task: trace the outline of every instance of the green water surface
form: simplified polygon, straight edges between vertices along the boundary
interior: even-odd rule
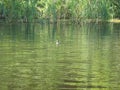
[[[120,24],[108,23],[89,23],[85,24],[85,23],[79,25],[71,24],[57,23],[59,24],[31,24],[27,23],[23,24],[4,24],[0,23],[0,90],[120,90]]]

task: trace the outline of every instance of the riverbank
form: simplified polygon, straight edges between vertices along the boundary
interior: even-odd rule
[[[87,23],[98,23],[102,22],[100,23],[105,22],[107,22],[110,23],[108,22],[113,23],[120,23],[120,19],[112,19],[108,20],[94,19],[79,19],[81,20],[75,19],[59,19],[55,20],[47,19],[34,19],[30,21],[23,20],[19,19],[21,20],[10,20],[0,19],[0,23],[42,23],[42,24],[46,23],[50,24],[59,23],[65,23],[69,24],[74,23],[74,24]]]
[[[108,22],[116,23],[120,23],[120,19],[112,19],[107,21],[110,21]]]

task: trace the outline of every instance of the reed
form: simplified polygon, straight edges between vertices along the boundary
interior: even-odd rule
[[[93,1],[86,0],[86,4],[87,3],[83,9],[84,9],[83,12],[85,17],[89,19],[108,19],[112,17],[110,16],[112,12],[111,13],[110,7],[111,9],[111,5],[109,1],[107,0],[91,0]]]
[[[78,21],[82,19],[106,19],[104,20],[112,18],[113,14],[113,7],[111,6],[111,2],[108,0],[91,0],[93,1],[87,0],[73,0],[65,1],[65,3],[62,3],[65,0],[61,1],[61,3],[60,3],[56,3],[58,2],[60,1],[58,0],[54,3],[50,4],[48,11],[50,15],[51,14],[55,19],[57,14],[58,15],[56,12],[58,11],[61,14],[59,14],[61,18],[63,15],[64,19],[68,19],[66,18],[72,19],[72,21],[77,21],[78,19]],[[52,12],[49,12],[50,11]]]
[[[21,20],[25,22],[32,22],[36,19],[41,19],[39,20],[47,19],[48,21],[52,20],[50,21],[64,20],[68,19],[73,21],[77,21],[77,22],[81,20],[90,19],[102,19],[104,20],[116,17],[119,17],[120,11],[120,4],[119,6],[120,1],[118,0],[0,0],[0,18],[4,17],[7,21],[15,21]]]
[[[114,18],[120,18],[120,0],[111,0],[114,12]]]

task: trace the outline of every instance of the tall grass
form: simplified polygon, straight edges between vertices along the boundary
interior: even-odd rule
[[[7,21],[15,21],[15,22],[21,19],[22,19],[27,22],[33,20],[34,17],[35,19],[37,12],[38,14],[37,8],[36,10],[36,5],[38,0],[0,0],[0,14],[5,17]]]
[[[56,17],[56,15],[57,13],[55,12],[59,12],[60,13],[60,17],[64,16],[65,20],[66,19],[68,18],[77,21],[75,20],[88,19],[109,19],[113,17],[113,7],[111,6],[111,2],[108,0],[71,0],[67,1],[69,0],[65,1],[64,0],[60,2],[62,3],[58,3],[60,4],[59,5],[56,3],[50,5],[54,6],[52,7],[49,7],[49,10],[54,11],[50,13],[52,14],[52,15]],[[60,0],[55,1],[58,2],[59,2],[59,1]],[[66,2],[64,3],[63,4],[62,2]],[[54,7],[55,6],[55,8],[52,8]]]
[[[87,0],[86,4],[87,2],[87,4],[84,11],[86,11],[85,14],[86,19],[87,18],[94,19],[98,18],[96,19],[107,19],[111,18],[111,13],[112,13],[110,9],[111,9],[111,5],[109,1],[110,0],[91,0],[93,1]]]
[[[0,0],[0,18],[4,17],[9,21],[17,21],[21,20],[25,22],[31,22],[35,20],[36,19],[40,19],[40,20],[44,19],[53,20],[51,21],[56,21],[60,19],[65,19],[63,20],[69,19],[73,20],[78,21],[82,19],[109,19],[114,17],[112,16],[119,16],[114,14],[119,14],[120,9],[115,7],[119,7],[119,4],[116,2],[119,2],[119,0],[114,0],[116,1],[110,0]],[[115,13],[116,12],[118,13]]]
[[[114,17],[116,18],[120,18],[120,0],[111,0],[114,11]]]

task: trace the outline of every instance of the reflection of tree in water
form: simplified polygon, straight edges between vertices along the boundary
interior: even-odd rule
[[[113,30],[111,35],[110,44],[111,42],[109,50],[110,54],[109,60],[110,58],[109,65],[110,69],[109,72],[110,70],[109,74],[110,72],[109,77],[109,88],[113,89],[116,88],[116,90],[119,90],[120,88],[119,84],[120,86],[120,59],[119,58],[120,54],[119,56],[120,46],[120,31],[119,24],[114,24],[113,26]]]
[[[16,89],[15,90],[19,89],[30,90],[36,89],[49,90],[55,90],[59,89],[74,90],[85,89],[89,90],[96,89],[114,89],[114,87],[119,90],[120,77],[119,76],[120,72],[119,71],[120,68],[119,61],[120,38],[119,33],[120,33],[119,28],[115,28],[116,25],[114,25],[114,29],[112,26],[108,25],[102,25],[92,24],[92,26],[88,25],[80,26],[78,27],[73,25],[67,27],[62,24],[57,26],[57,24],[48,27],[44,26],[38,27],[39,29],[35,31],[33,25],[29,24],[19,25],[15,25],[17,27],[14,27],[14,24],[13,25],[5,30],[0,31],[1,32],[5,35],[3,38],[3,40],[9,39],[7,40],[22,41],[18,44],[17,44],[15,48],[16,50],[11,53],[8,57],[2,57],[3,61],[2,62],[8,59],[9,62],[5,63],[6,67],[1,67],[3,71],[0,72],[3,74],[0,74],[4,81],[3,83],[3,87],[7,86],[10,90]],[[61,41],[63,40],[64,44],[57,48],[50,44],[50,42],[46,42],[46,40],[50,40],[49,39],[54,41],[57,39]],[[28,47],[25,43],[21,43],[23,40],[23,42],[32,41],[36,39],[39,42],[35,42],[33,46],[30,42]],[[3,47],[1,48],[5,48],[6,52],[12,50],[12,48]],[[7,42],[3,42],[5,46]],[[111,33],[111,28],[113,28],[113,30]],[[104,29],[106,30],[104,35]],[[36,34],[36,38],[34,37]],[[4,76],[1,75],[4,74]]]
[[[2,27],[1,32],[0,38],[1,37],[0,39],[7,40],[9,39],[9,41],[16,41],[19,37],[19,35],[21,31],[21,24],[18,24],[13,23],[9,24],[5,24],[5,26],[3,23]]]
[[[56,36],[56,33],[58,28],[57,27],[57,23],[55,23],[53,24],[52,33],[52,39],[54,40]]]
[[[72,89],[76,90],[77,89],[81,88],[86,88],[87,90],[98,89],[109,89],[109,87],[114,88],[114,87],[118,87],[119,88],[119,86],[118,86],[120,77],[119,76],[119,72],[115,70],[117,70],[120,69],[118,62],[119,56],[115,56],[119,54],[118,50],[114,50],[119,48],[118,44],[119,46],[118,36],[120,35],[114,35],[119,33],[116,31],[118,33],[113,33],[112,30],[114,30],[112,24],[108,24],[108,22],[105,26],[105,24],[97,25],[97,24],[90,26],[89,27],[84,25],[82,28],[83,29],[81,33],[82,33],[81,38],[79,38],[79,41],[84,41],[80,43],[77,44],[80,46],[78,49],[81,47],[85,47],[88,49],[84,49],[89,52],[88,53],[88,57],[86,63],[80,64],[78,61],[79,65],[79,70],[77,73],[77,70],[73,67],[77,68],[77,66],[73,66],[77,59],[71,58],[75,60],[73,62],[69,60],[65,60],[69,65],[65,67],[64,67],[63,71],[65,71],[65,73],[66,77],[64,75],[63,84],[60,85],[60,88],[63,88],[67,90]],[[85,69],[87,71],[82,72],[82,67],[80,67],[80,66],[85,65],[87,64],[87,65]],[[78,55],[82,58],[78,60],[82,60],[83,57],[85,57],[80,54]],[[81,78],[77,78],[84,74],[86,75]],[[113,45],[114,44],[110,44],[114,42],[115,43],[117,42],[117,44]],[[83,48],[79,51],[83,52],[84,54],[84,50],[82,51]],[[66,49],[70,46],[68,46],[64,49]],[[69,52],[73,52],[73,50],[72,50]],[[85,79],[82,81],[83,77]],[[77,35],[80,36],[80,35],[81,34]],[[118,40],[116,41],[115,41],[116,39]],[[86,44],[83,43],[88,43]],[[66,56],[65,53],[64,55]],[[114,58],[115,60],[112,59]],[[117,64],[117,69],[116,67]],[[112,39],[113,41],[111,41]],[[78,57],[77,55],[76,57]],[[66,72],[65,70],[67,70]],[[89,47],[86,47],[87,46]],[[87,56],[87,53],[86,54]],[[82,82],[84,83],[81,83]]]
[[[96,74],[97,73],[95,77],[97,77],[94,79],[98,82],[97,83],[100,87],[101,88],[111,88],[118,87],[118,82],[120,78],[118,77],[119,75],[118,76],[118,71],[115,71],[119,69],[115,67],[119,65],[116,63],[120,62],[118,60],[119,58],[116,59],[118,53],[117,51],[119,50],[116,50],[120,48],[118,46],[119,41],[118,39],[119,33],[118,35],[119,31],[120,30],[115,30],[115,28],[112,23],[108,23],[106,24],[102,24],[101,23],[100,28],[93,29],[93,32],[90,33],[91,44],[93,47],[93,48],[90,52],[92,53],[93,51],[94,55],[91,55],[94,63],[92,66],[92,67],[95,66],[95,69],[93,69],[92,70],[93,73],[93,70],[96,70]],[[97,50],[95,49],[96,47],[97,49]],[[97,32],[99,33],[94,33]],[[94,37],[96,38],[93,38]],[[120,67],[119,68],[120,70]]]
[[[1,35],[0,36],[1,38],[0,39],[8,40],[9,38],[9,41],[33,41],[34,40],[34,36],[35,32],[34,33],[35,28],[34,24],[27,23],[23,24],[19,23],[13,23],[9,24],[3,25],[4,26],[2,31],[1,29]]]
[[[73,33],[78,30],[74,30],[77,29],[73,24],[69,25],[68,25],[62,22],[56,22],[58,23],[54,23],[49,27],[48,28],[48,33],[49,39],[51,39],[53,41],[59,41],[60,44],[63,44],[69,42],[67,41],[71,42],[74,37],[73,35],[75,35]]]
[[[31,23],[25,23],[25,39],[29,41],[34,41],[34,37],[35,31],[34,33],[35,27],[35,25]]]
[[[64,32],[63,25],[60,23],[54,23],[49,26],[48,24],[48,37],[51,41],[56,42],[57,41],[62,42],[63,38],[65,37],[64,34],[65,30]]]

